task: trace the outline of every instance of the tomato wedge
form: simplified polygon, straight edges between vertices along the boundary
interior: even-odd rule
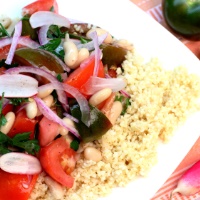
[[[71,149],[69,144],[64,137],[61,137],[55,140],[47,146],[41,148],[39,155],[40,162],[44,170],[55,180],[64,186],[68,187],[66,188],[70,188],[72,187],[74,183],[74,179],[70,174],[74,169],[76,161],[75,159],[76,153],[73,149]]]
[[[45,117],[43,117],[39,123],[39,133],[38,138],[40,146],[42,146],[42,147],[47,145],[54,140],[54,138],[58,135],[59,131],[59,127],[58,123],[56,123],[50,120]]]
[[[27,132],[31,132],[30,137],[30,139],[33,139],[34,138],[34,134],[35,126],[37,122],[37,120],[33,119],[29,119],[26,114],[26,111],[24,110],[22,110],[17,113],[15,121],[11,129],[8,134],[8,136],[12,138],[13,137],[17,134],[20,133]]]
[[[52,8],[53,6],[53,11],[57,13],[58,13],[58,5],[56,1],[57,0],[39,0],[29,4],[22,9],[23,14],[27,14],[31,15],[36,12],[39,11],[50,11]]]
[[[38,177],[38,175],[26,175],[14,174],[8,173],[0,169],[0,200],[10,200],[14,199],[21,200],[28,200],[32,190],[33,190],[34,187]]]
[[[79,89],[80,92],[84,94],[84,91],[81,90],[81,86],[87,82],[87,81],[93,74],[95,63],[95,58],[93,55],[88,62],[84,67],[80,67],[76,69],[76,70],[72,72],[66,80],[65,83],[66,83],[78,89]],[[102,62],[100,59],[99,64],[99,69],[97,75],[99,77],[100,77],[104,78],[105,76],[104,67]]]

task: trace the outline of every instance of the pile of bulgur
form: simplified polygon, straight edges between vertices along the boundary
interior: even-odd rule
[[[72,175],[76,178],[74,187],[68,191],[64,188],[64,195],[61,200],[94,200],[101,196],[108,195],[114,187],[123,186],[132,181],[139,176],[147,176],[152,167],[157,163],[157,148],[159,141],[168,142],[172,136],[177,126],[184,122],[189,114],[199,108],[197,101],[200,95],[200,78],[193,74],[189,74],[186,69],[182,67],[178,67],[172,71],[168,71],[163,69],[158,59],[155,58],[144,64],[143,59],[136,52],[132,51],[127,53],[126,60],[123,64],[123,71],[118,70],[118,75],[122,76],[126,79],[127,83],[126,91],[131,95],[131,106],[129,106],[126,114],[118,119],[116,124],[99,140],[92,143],[88,143],[80,147],[80,151],[87,146],[94,146],[102,152],[103,161],[97,162],[85,160],[81,154],[75,170]],[[55,192],[45,184],[45,176],[44,172],[39,178],[35,188],[31,196],[30,200],[48,200],[57,199]]]

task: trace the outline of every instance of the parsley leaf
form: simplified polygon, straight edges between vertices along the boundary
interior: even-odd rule
[[[22,103],[29,102],[28,98],[11,98],[10,101],[10,103],[14,105],[15,106],[17,106],[21,104]]]
[[[78,150],[79,146],[79,141],[75,139],[70,143],[70,148],[76,151]]]
[[[2,113],[3,108],[4,94],[3,92],[2,95],[0,102],[0,127],[6,124],[7,121],[5,117]]]
[[[16,149],[21,152],[26,152],[33,155],[40,150],[40,148],[38,140],[34,139],[31,140],[30,137],[30,132],[26,132],[15,135],[13,138],[8,137],[8,136],[1,132],[0,133],[0,154],[4,154],[12,151],[10,147],[12,147]]]
[[[2,24],[0,22],[0,37],[3,37],[8,36],[9,37],[10,36]]]
[[[124,115],[126,113],[128,106],[132,105],[131,104],[130,102],[130,98],[128,97],[123,96],[125,95],[118,95],[120,96],[116,96],[115,101],[120,101],[122,103],[123,109],[121,113],[121,115]]]

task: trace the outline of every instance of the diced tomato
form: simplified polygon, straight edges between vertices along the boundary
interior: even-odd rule
[[[8,134],[8,136],[12,138],[13,137],[17,134],[20,133],[27,132],[31,132],[30,137],[30,139],[33,139],[34,138],[34,134],[35,126],[37,122],[37,120],[33,119],[29,119],[26,114],[26,111],[24,110],[22,110],[17,113],[15,121],[11,129]]]
[[[4,67],[0,67],[0,75],[4,74],[6,70],[6,68]],[[1,56],[1,55],[0,54],[0,56]]]
[[[95,60],[94,55],[88,62],[86,66],[77,68],[76,70],[72,72],[66,80],[65,83],[66,83],[78,89],[79,89],[80,92],[84,94],[84,91],[81,90],[81,86],[87,82],[87,81],[93,74],[95,64]],[[105,76],[104,67],[102,62],[100,59],[99,64],[99,69],[97,75],[99,77],[100,77],[104,78]]]
[[[41,148],[39,155],[40,162],[44,170],[55,180],[64,186],[68,187],[66,188],[70,188],[72,187],[74,183],[74,178],[69,174],[74,170],[76,162],[75,158],[76,154],[76,153],[72,148],[71,150],[70,145],[64,137],[61,137],[55,140],[47,146]]]
[[[27,14],[31,15],[36,12],[39,11],[50,11],[52,8],[53,6],[53,11],[57,13],[58,13],[58,5],[56,1],[57,0],[39,0],[34,2],[30,4],[29,4],[22,9],[22,11],[25,16]]]
[[[50,120],[45,117],[43,117],[39,123],[39,133],[38,137],[40,146],[42,146],[42,147],[47,145],[54,140],[57,135],[58,135],[59,131],[59,127],[58,123],[56,123]]]
[[[2,110],[2,114],[5,115],[9,112],[13,110],[13,105],[11,104],[7,104]]]
[[[32,190],[33,190],[34,187],[38,177],[38,175],[28,175],[14,174],[8,173],[0,169],[0,200],[10,200],[14,199],[19,200],[28,200]]]

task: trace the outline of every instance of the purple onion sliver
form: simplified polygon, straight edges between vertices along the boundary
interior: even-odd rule
[[[63,113],[64,116],[68,118],[77,123],[79,122],[79,120],[68,113]]]
[[[48,107],[46,105],[40,98],[36,97],[34,97],[34,101],[35,100],[40,111],[44,116],[50,120],[51,120],[57,123],[67,129],[76,137],[80,139],[80,136],[77,130],[72,126],[65,124],[61,118],[57,115]]]
[[[11,45],[7,58],[5,62],[7,64],[11,64],[13,59],[14,55],[18,42],[19,39],[21,35],[22,29],[22,21],[20,21],[15,25],[15,29],[12,42]]]

